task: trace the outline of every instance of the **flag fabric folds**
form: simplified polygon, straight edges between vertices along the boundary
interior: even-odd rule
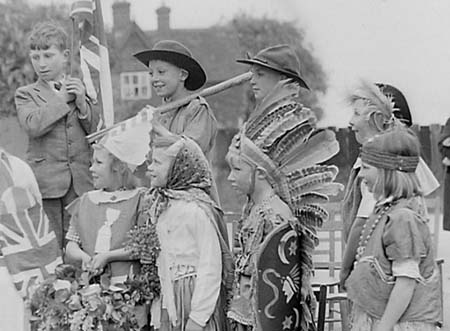
[[[56,266],[62,263],[62,255],[54,232],[51,228],[50,224],[41,204],[28,188],[17,186],[11,174],[15,170],[10,168],[5,155],[0,161],[0,177],[4,179],[0,188],[0,266],[6,267],[8,272],[21,296],[25,297],[30,286],[44,279],[50,274],[54,273]]]
[[[95,102],[100,102],[102,107],[102,119],[99,124],[99,129],[103,126],[110,127],[114,122],[114,113],[111,75],[109,63],[109,56],[104,28],[103,19],[100,0],[79,0],[73,2],[70,15],[74,23],[74,39],[78,35],[80,58],[80,66],[83,76],[83,80],[86,87],[87,95]]]

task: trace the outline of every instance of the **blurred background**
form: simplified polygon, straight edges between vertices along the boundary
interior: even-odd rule
[[[237,0],[217,1],[195,0],[188,1],[174,0],[101,0],[107,34],[114,94],[114,108],[116,121],[131,117],[146,104],[158,105],[160,100],[153,96],[146,69],[132,57],[133,53],[148,48],[161,39],[175,39],[187,45],[208,74],[208,87],[246,71],[248,66],[238,64],[235,60],[274,44],[287,43],[295,48],[301,61],[301,71],[313,92],[302,92],[300,101],[315,111],[320,120],[319,125],[334,127],[341,145],[341,153],[331,161],[340,167],[339,181],[345,183],[349,169],[359,151],[352,132],[346,129],[352,112],[344,102],[345,95],[360,78],[391,84],[403,91],[409,103],[416,129],[421,139],[424,157],[437,176],[441,179],[442,168],[435,144],[440,128],[450,114],[450,19],[450,2],[445,0],[336,0],[332,1],[298,0]],[[71,35],[70,0],[1,0],[0,6],[0,144],[9,151],[21,157],[25,156],[26,136],[17,124],[13,99],[15,88],[35,80],[26,49],[26,37],[34,23],[51,18],[62,23]],[[226,210],[238,211],[241,204],[226,182],[228,171],[224,158],[230,140],[253,108],[254,100],[248,85],[244,84],[208,98],[220,125],[213,161],[214,170],[219,186],[222,202]]]

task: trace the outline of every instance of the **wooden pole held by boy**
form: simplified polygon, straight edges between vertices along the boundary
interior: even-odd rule
[[[230,88],[241,84],[251,79],[252,74],[251,72],[247,72],[234,77],[220,83],[204,89],[196,93],[191,94],[184,98],[171,102],[165,104],[155,108],[155,111],[159,112],[161,115],[179,108],[180,107],[187,104],[191,101],[199,97],[205,97],[213,95],[224,91]],[[115,124],[107,128],[98,131],[87,136],[86,137],[89,143],[91,143],[99,139],[105,135],[111,130],[120,126],[127,127],[126,123],[130,123],[135,120],[135,117],[123,121]]]

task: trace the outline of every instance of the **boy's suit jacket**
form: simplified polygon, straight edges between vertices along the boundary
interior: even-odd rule
[[[85,137],[89,133],[95,131],[99,120],[99,112],[89,101],[87,102],[88,114],[87,119],[79,119],[75,101],[67,103],[55,94],[55,90],[45,82],[40,79],[34,83],[17,89],[15,99],[19,122],[29,136],[29,142],[27,154],[28,161],[36,176],[43,198],[58,198],[64,196],[72,184],[76,193],[80,196],[93,188],[91,176],[89,170],[91,155],[91,149]]]

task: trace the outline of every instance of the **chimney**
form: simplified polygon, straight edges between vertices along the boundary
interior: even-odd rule
[[[157,15],[158,27],[158,32],[169,32],[170,30],[170,8],[164,5],[163,5],[156,10]]]
[[[120,0],[114,2],[112,6],[113,14],[113,27],[114,33],[127,30],[131,22],[130,13],[130,3],[126,1]]]

